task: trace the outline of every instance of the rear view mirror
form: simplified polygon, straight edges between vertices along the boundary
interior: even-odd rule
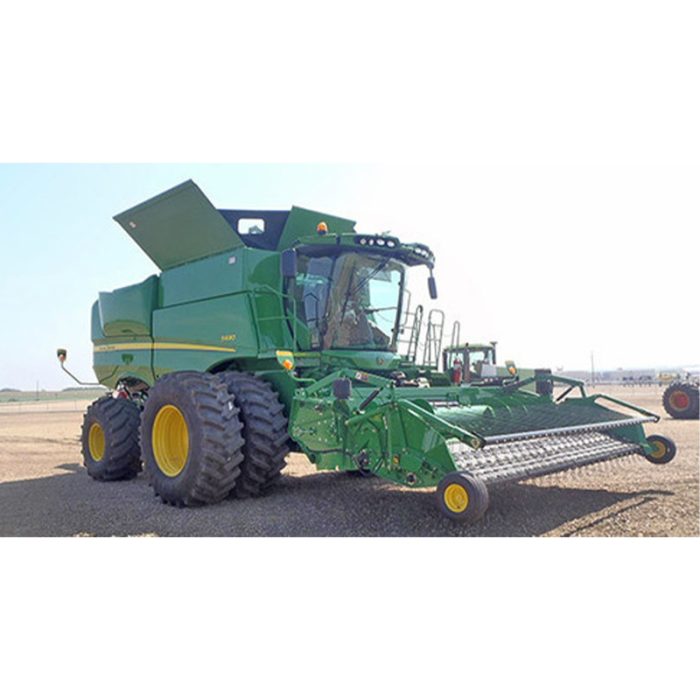
[[[286,249],[281,254],[281,273],[284,278],[295,278],[297,275],[297,254],[295,249]]]
[[[60,363],[62,364],[66,361],[67,357],[67,350],[60,347],[57,351],[57,356]]]
[[[438,297],[436,282],[435,278],[431,275],[428,279],[428,287],[431,300],[436,300]]]

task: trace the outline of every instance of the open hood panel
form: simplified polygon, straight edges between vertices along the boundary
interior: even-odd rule
[[[211,203],[195,183],[190,180],[114,217],[126,232],[161,270],[166,270],[188,262],[244,246],[241,239],[222,215]]]

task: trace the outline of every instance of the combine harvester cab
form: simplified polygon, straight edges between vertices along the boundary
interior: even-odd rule
[[[114,217],[161,271],[141,283],[100,295],[91,312],[96,379],[113,391],[87,409],[81,442],[88,474],[102,481],[133,478],[144,468],[156,494],[166,503],[184,507],[214,503],[230,496],[257,496],[266,492],[280,474],[289,449],[302,450],[319,469],[371,473],[410,488],[435,488],[440,511],[457,522],[475,522],[487,511],[489,484],[541,475],[638,453],[656,464],[669,461],[676,452],[672,442],[660,436],[646,437],[642,424],[659,420],[651,413],[604,395],[587,396],[582,383],[543,371],[518,371],[512,363],[495,372],[495,344],[481,346],[483,366],[473,375],[455,377],[447,363],[466,349],[454,341],[441,357],[445,314],[431,310],[422,334],[423,306],[411,310],[405,279],[413,268],[426,268],[430,298],[437,298],[433,254],[425,244],[403,243],[395,236],[357,233],[353,221],[296,207],[288,211],[217,210],[193,182],[188,182]]]

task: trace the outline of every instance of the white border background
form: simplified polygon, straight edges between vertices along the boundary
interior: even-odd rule
[[[6,698],[240,697],[245,698],[470,697],[694,697],[697,690],[695,645],[698,617],[697,541],[231,540],[1,541],[0,692]],[[363,2],[169,3],[140,1],[114,4],[26,2],[2,13],[0,155],[4,161],[275,162],[423,162],[456,172],[469,164],[469,146],[498,119],[506,142],[498,157],[506,168],[537,152],[550,159],[590,123],[600,153],[615,151],[620,128],[641,129],[652,151],[671,140],[697,204],[688,223],[697,224],[698,16],[696,3],[664,2],[411,3]],[[642,100],[648,80],[667,87],[650,100]],[[616,133],[605,130],[607,104],[617,124]],[[643,158],[629,160],[630,172],[644,165]],[[534,138],[532,152],[517,146]],[[553,114],[574,120],[544,119]]]

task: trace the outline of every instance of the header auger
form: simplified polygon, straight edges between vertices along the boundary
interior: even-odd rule
[[[426,267],[430,297],[437,298],[433,253],[423,244],[405,244],[394,236],[358,233],[352,220],[295,207],[288,211],[216,210],[193,182],[187,182],[114,218],[162,271],[139,284],[100,295],[91,312],[96,378],[113,391],[87,409],[82,436],[83,452],[89,475],[104,480],[132,478],[144,467],[156,494],[166,503],[181,506],[210,504],[230,496],[259,496],[269,489],[283,469],[289,450],[302,451],[319,469],[371,473],[410,488],[435,488],[441,512],[459,522],[475,522],[488,508],[488,486],[634,454],[661,464],[676,453],[672,442],[660,436],[646,437],[642,425],[659,417],[606,395],[587,395],[582,383],[544,371],[495,367],[495,345],[460,345],[456,330],[450,346],[441,351],[445,314],[433,309],[423,329],[423,307],[411,308],[405,278],[412,268]]]

